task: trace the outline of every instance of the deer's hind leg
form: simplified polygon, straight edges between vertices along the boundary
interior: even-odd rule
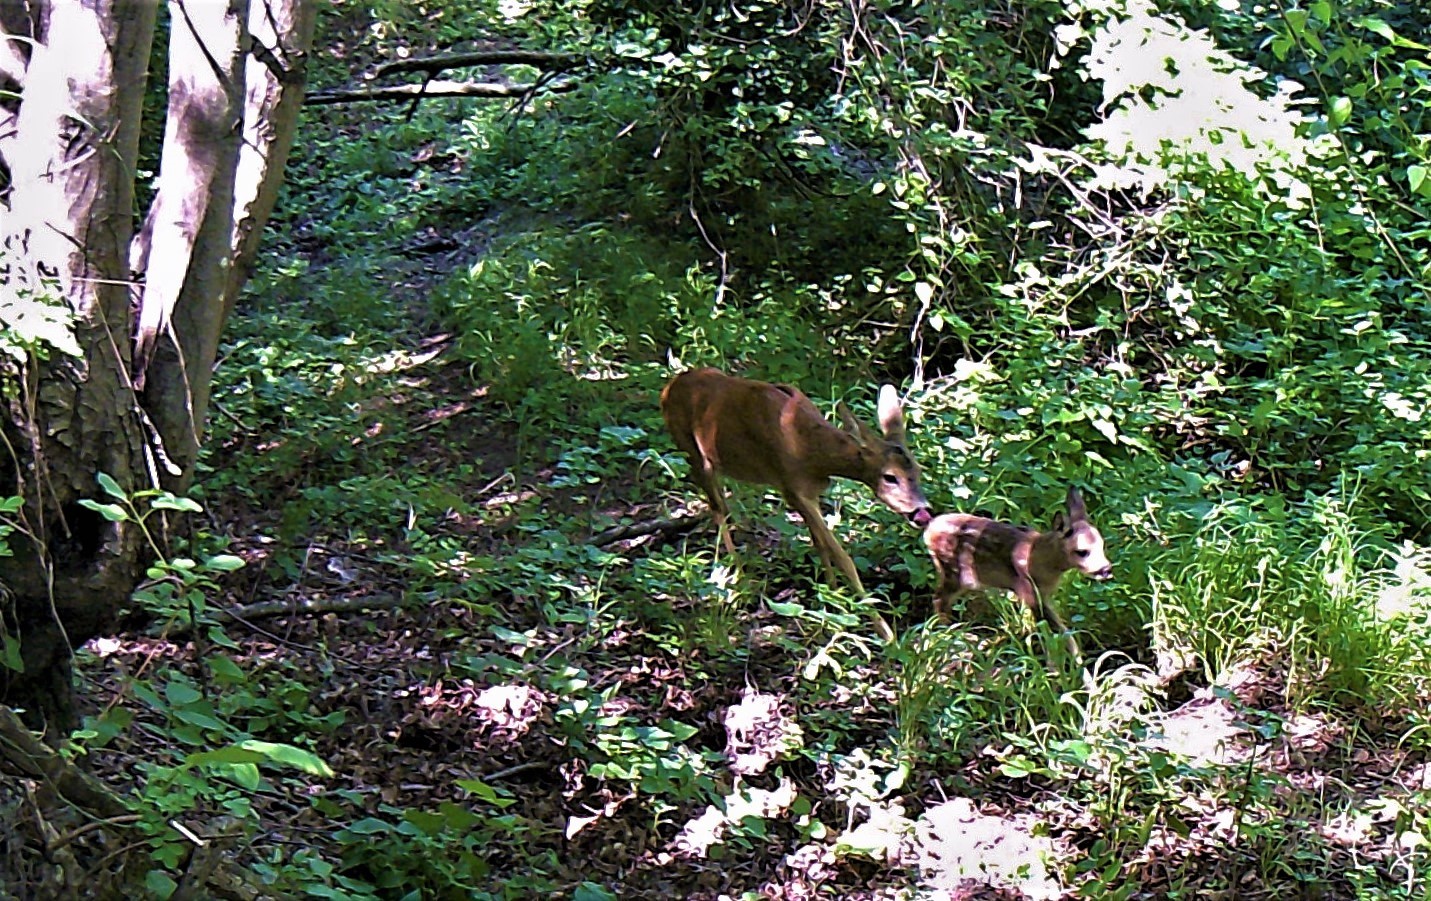
[[[1015,587],[1014,592],[1019,601],[1028,608],[1036,621],[1040,620],[1047,624],[1052,635],[1056,636],[1061,635],[1065,636],[1069,652],[1076,659],[1081,659],[1081,650],[1075,637],[1065,624],[1049,599],[1044,598],[1032,580],[1024,579]]]

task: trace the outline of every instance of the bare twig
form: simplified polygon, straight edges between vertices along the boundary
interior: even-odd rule
[[[327,105],[349,103],[436,97],[468,97],[501,98],[522,97],[531,93],[536,86],[524,83],[433,81],[417,85],[402,85],[357,89],[340,89],[311,93],[304,98],[305,105]],[[571,91],[578,85],[574,79],[559,79],[544,87],[545,93],[559,93]]]
[[[482,776],[483,781],[494,781],[504,779],[528,771],[549,768],[549,763],[541,761],[529,761],[502,769]]]
[[[549,52],[510,49],[506,50],[489,50],[396,60],[377,67],[373,74],[376,79],[391,74],[418,71],[436,73],[455,68],[490,65],[527,65],[552,71],[559,71],[573,68],[584,63],[583,58],[575,55]]]
[[[212,611],[215,618],[221,621],[237,620],[245,623],[249,620],[283,615],[303,613],[319,614],[333,612],[352,612],[376,609],[391,609],[402,605],[404,599],[401,595],[376,594],[357,597],[297,597],[278,600],[256,602],[232,609],[216,608]]]
[[[618,525],[595,534],[590,538],[590,543],[597,546],[604,546],[622,540],[649,535],[660,535],[665,536],[687,531],[708,517],[708,512],[702,512],[669,518],[662,518]]]

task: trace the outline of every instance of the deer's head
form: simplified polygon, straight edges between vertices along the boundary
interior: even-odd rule
[[[919,467],[905,446],[905,426],[902,406],[893,385],[883,385],[880,391],[877,411],[881,432],[877,432],[857,420],[842,402],[838,408],[846,430],[855,438],[859,446],[864,479],[881,502],[922,529],[932,517],[919,483]]]
[[[1096,580],[1102,581],[1112,578],[1111,563],[1106,555],[1104,541],[1098,529],[1089,521],[1083,498],[1077,488],[1070,487],[1066,501],[1066,516],[1063,511],[1055,515],[1051,528],[1059,537],[1070,569],[1076,569]]]

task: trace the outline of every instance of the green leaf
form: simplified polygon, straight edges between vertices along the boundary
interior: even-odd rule
[[[1423,188],[1426,184],[1426,177],[1428,173],[1428,167],[1418,164],[1413,164],[1407,168],[1407,177],[1409,186],[1412,192],[1423,193]]]
[[[167,683],[164,690],[166,700],[176,706],[191,704],[201,699],[202,695],[193,685],[183,682],[175,682]]]
[[[78,503],[83,507],[97,512],[107,520],[111,522],[124,522],[129,520],[128,514],[123,508],[113,504],[102,504],[91,499],[80,499]]]
[[[1406,38],[1396,32],[1383,20],[1373,17],[1359,19],[1356,24],[1371,31],[1397,47],[1426,51],[1431,50],[1431,46]]]
[[[178,887],[177,882],[161,869],[151,869],[145,875],[144,884],[151,896],[157,899],[166,899],[172,896]]]
[[[1043,768],[1037,766],[1029,759],[1022,755],[1017,755],[1002,762],[1000,768],[1002,773],[1011,778],[1025,778],[1036,773],[1043,772]]]
[[[238,763],[221,769],[219,775],[226,777],[241,787],[250,791],[256,790],[261,785],[261,777],[258,767],[252,763]]]
[[[1332,125],[1339,127],[1348,121],[1351,115],[1353,107],[1352,100],[1345,96],[1338,96],[1332,100],[1330,108],[1330,120]]]
[[[24,662],[21,653],[21,647],[19,639],[6,631],[0,630],[0,665],[14,672],[24,672]]]
[[[377,835],[391,832],[393,827],[387,822],[368,816],[349,825],[343,831],[357,835]]]
[[[181,722],[206,730],[222,733],[229,730],[226,724],[211,714],[203,711],[189,708],[175,708],[173,712],[174,717]]]
[[[228,745],[223,747],[191,753],[184,758],[184,766],[219,765],[230,766],[240,764],[253,764],[261,761],[264,757],[256,752],[245,749],[237,745]]]
[[[503,808],[515,803],[515,799],[507,795],[502,790],[476,779],[456,781],[457,786],[475,795],[482,800],[495,806]]]
[[[157,510],[169,510],[193,513],[202,512],[202,507],[197,502],[185,497],[178,497],[167,492],[155,498],[150,503],[151,508]]]
[[[225,572],[231,572],[240,569],[245,565],[245,561],[241,558],[234,555],[220,554],[212,557],[206,558],[205,563],[209,568]]]
[[[311,775],[326,777],[332,777],[335,773],[320,757],[308,751],[287,744],[266,742],[254,739],[249,739],[239,743],[239,747],[257,752],[265,756],[270,762],[289,766]]]
[[[97,481],[105,492],[111,496],[121,501],[129,499],[126,494],[112,477],[102,472],[97,475]]]
[[[243,670],[230,658],[220,654],[209,656],[206,660],[210,671],[215,677],[228,684],[239,684],[245,681],[246,676]]]
[[[602,886],[591,882],[584,882],[574,889],[572,896],[572,901],[615,901],[617,896]]]

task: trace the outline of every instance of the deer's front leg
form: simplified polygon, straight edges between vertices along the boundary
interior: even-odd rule
[[[791,494],[786,500],[801,516],[810,532],[814,543],[819,550],[829,573],[831,560],[861,598],[867,597],[854,563],[830,531],[820,512],[817,500],[808,500]],[[885,619],[876,611],[871,611],[877,632],[886,642],[894,640],[894,632]]]
[[[800,514],[824,563],[827,572],[833,579],[833,572],[836,568],[861,597],[865,596],[865,592],[854,563],[835,538],[827,526],[819,509],[818,502],[793,495],[786,497],[788,504]]]

